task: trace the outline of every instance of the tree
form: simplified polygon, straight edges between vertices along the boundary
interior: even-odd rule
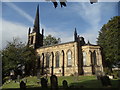
[[[36,58],[36,54],[33,48],[31,48],[27,46],[23,43],[21,42],[17,39],[13,39],[13,40],[12,42],[8,42],[7,46],[6,47],[6,48],[1,51],[2,59],[2,73],[3,79],[4,77],[9,75],[10,70],[17,70],[18,66],[19,65],[23,66],[23,65],[25,66],[26,74],[29,75],[30,75],[31,70],[36,69],[34,68],[35,66]]]
[[[61,42],[60,38],[57,38],[51,35],[49,35],[45,37],[43,43],[44,47],[45,46],[51,45],[58,44]]]
[[[107,24],[103,25],[103,26],[100,31],[99,33],[98,42],[97,40],[98,46],[99,44],[102,48],[103,52],[106,65],[108,67],[111,69],[113,66],[119,66],[118,64],[120,61],[120,16],[116,16],[114,17],[110,20],[109,20]]]
[[[64,5],[65,8],[67,5],[66,6],[67,0],[59,0],[61,7],[61,9]],[[58,4],[57,0],[44,0],[47,1],[51,1],[53,4],[55,8],[59,5]],[[90,2],[91,4],[96,3],[99,1],[97,0],[90,0]]]
[[[59,1],[62,9],[63,5],[65,8],[67,6],[66,3],[68,1],[64,0],[61,0]],[[51,1],[56,9],[57,5],[58,7],[58,2],[55,0],[44,0],[47,1]]]

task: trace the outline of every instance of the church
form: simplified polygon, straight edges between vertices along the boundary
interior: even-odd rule
[[[46,74],[49,75],[64,76],[81,75],[90,75],[99,74],[103,72],[102,56],[101,52],[101,48],[99,45],[95,45],[91,44],[88,40],[88,43],[85,42],[83,37],[80,37],[77,33],[77,31],[75,27],[74,34],[74,41],[70,42],[63,43],[47,46],[43,46],[44,30],[43,28],[41,32],[40,33],[39,20],[39,7],[38,5],[36,15],[35,17],[34,26],[32,30],[32,32],[30,28],[29,27],[28,36],[28,46],[33,48],[36,50],[38,58],[37,61],[37,68],[38,72],[42,74],[42,75]]]

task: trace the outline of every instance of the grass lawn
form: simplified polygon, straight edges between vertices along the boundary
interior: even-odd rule
[[[73,85],[77,87],[78,86],[82,86],[86,88],[103,88],[99,79],[98,81],[95,76],[77,76],[79,77],[75,76],[77,77],[73,76],[60,76],[62,77],[58,77],[58,85],[61,86],[62,86],[62,82],[63,80],[67,80],[69,86]],[[36,78],[38,77],[33,76],[35,77],[26,77],[21,80],[23,80],[27,79],[27,83],[26,84],[27,88],[41,87],[39,86],[41,85],[36,82],[40,81]],[[3,89],[10,88],[19,88],[19,84],[17,81],[15,84],[15,81],[12,81],[8,83],[3,85],[2,87]],[[117,88],[118,86],[118,80],[111,80],[112,86],[113,88]],[[50,79],[48,76],[48,86],[50,86]]]

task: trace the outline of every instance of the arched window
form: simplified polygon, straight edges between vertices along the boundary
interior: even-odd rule
[[[37,67],[39,70],[40,66],[40,56],[38,56],[37,61]]]
[[[86,61],[87,63],[86,52],[83,52],[83,66],[86,66],[87,65]]]
[[[42,53],[41,58],[41,73],[43,76],[44,72],[44,53]]]
[[[33,44],[33,42],[34,36],[31,36],[31,44]]]
[[[56,58],[56,65],[54,66],[59,67],[60,56],[59,52],[56,52],[56,56],[55,54]]]
[[[96,65],[97,64],[96,57],[96,52],[94,50],[93,55],[93,65]]]
[[[70,49],[67,53],[67,64],[68,66],[72,66],[72,53]]]
[[[46,67],[49,67],[50,58],[50,54],[48,52],[46,55]]]

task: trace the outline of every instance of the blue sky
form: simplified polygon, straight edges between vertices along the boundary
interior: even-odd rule
[[[93,4],[88,3],[90,2],[67,2],[67,7],[60,8],[60,4],[56,9],[52,6],[54,5],[50,2],[6,2],[2,2],[2,43],[4,47],[6,45],[6,41],[11,41],[13,37],[15,37],[20,38],[23,42],[27,42],[27,37],[28,27],[33,27],[33,24],[36,12],[36,8],[39,3],[40,8],[39,13],[40,11],[40,26],[41,30],[43,27],[45,30],[45,36],[49,34],[50,34],[56,37],[60,37],[62,42],[67,42],[75,40],[73,39],[74,29],[76,28],[79,35],[84,37],[86,42],[89,40],[91,43],[96,44],[97,36],[98,38],[98,33],[103,25],[107,23],[107,21],[113,17],[118,15],[118,2],[100,2]]]

